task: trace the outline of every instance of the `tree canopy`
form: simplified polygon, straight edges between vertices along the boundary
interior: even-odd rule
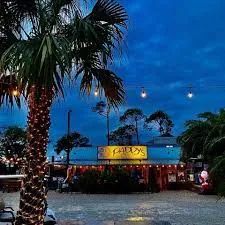
[[[16,126],[12,126],[14,127],[9,127],[1,134],[0,147],[0,157],[4,157],[7,159],[14,159],[18,158],[22,159],[24,157],[26,144],[27,142],[27,134],[26,130]]]
[[[55,146],[55,150],[57,154],[59,154],[63,151],[71,151],[73,148],[78,147],[85,147],[90,146],[89,139],[88,137],[84,136],[81,134],[77,132],[73,132],[69,135],[65,135],[60,138],[59,139],[56,144]]]
[[[134,125],[125,125],[125,126],[117,128],[117,129],[110,133],[110,139],[111,143],[119,145],[132,145],[133,140],[132,142],[133,137],[136,133],[136,129]]]
[[[166,112],[159,110],[146,117],[144,126],[148,129],[150,130],[155,129],[159,132],[161,136],[171,136],[172,129],[174,125],[168,114]]]
[[[133,108],[131,109],[129,109],[124,112],[124,113],[120,118],[120,122],[127,124],[135,124],[135,121],[138,121],[144,118],[144,115],[141,109]]]
[[[202,155],[204,159],[208,161],[212,161],[215,157],[219,156],[225,152],[223,146],[225,143],[225,110],[221,109],[219,113],[215,114],[210,112],[204,113],[198,115],[199,120],[193,120],[187,121],[185,125],[186,129],[178,138],[178,142],[180,143],[183,148],[183,153],[185,158],[193,157],[197,157],[198,155]]]
[[[225,196],[225,182],[224,178],[225,170],[225,134],[225,109],[221,109],[218,113],[207,112],[199,114],[197,120],[193,120],[187,121],[185,125],[186,129],[178,138],[178,141],[182,147],[183,151],[183,160],[187,160],[192,157],[202,157],[205,162],[209,163],[210,167],[210,171],[211,177],[214,182],[215,187],[218,193]]]

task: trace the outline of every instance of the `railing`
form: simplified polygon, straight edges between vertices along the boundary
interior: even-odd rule
[[[11,179],[22,178],[26,176],[24,175],[0,175],[0,179]]]

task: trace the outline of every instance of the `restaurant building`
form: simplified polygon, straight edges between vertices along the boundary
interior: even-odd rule
[[[75,169],[77,176],[81,175],[85,170],[94,169],[102,171],[106,169],[112,169],[116,167],[121,167],[128,171],[131,176],[135,176],[143,183],[150,186],[153,181],[156,182],[159,190],[166,190],[176,183],[184,182],[185,178],[185,165],[180,162],[181,148],[176,143],[176,138],[169,138],[155,138],[150,142],[145,145],[139,146],[102,146],[94,147],[76,148],[71,154],[71,159],[70,163]],[[50,163],[54,168],[55,173],[60,169],[65,166],[65,157],[62,158],[54,162]]]

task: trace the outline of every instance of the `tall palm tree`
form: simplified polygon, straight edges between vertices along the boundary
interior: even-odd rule
[[[194,157],[199,155],[203,155],[204,159],[207,161],[212,162],[214,158],[221,155],[224,151],[222,147],[225,142],[225,110],[221,109],[219,113],[216,114],[208,112],[203,113],[198,115],[199,119],[197,120],[191,120],[186,122],[186,129],[178,139],[178,142],[183,146],[185,154],[189,156]]]
[[[123,30],[126,26],[127,16],[123,7],[113,0],[98,0],[91,11],[88,15],[83,15],[78,6],[78,1],[74,0],[45,0],[47,1],[33,0],[26,1],[20,0],[1,0],[0,31],[0,42],[4,44],[0,46],[2,79],[7,79],[10,81],[5,83],[9,88],[13,85],[11,81],[13,78],[16,82],[15,88],[23,94],[28,102],[29,111],[28,118],[28,142],[26,156],[26,163],[24,170],[26,175],[23,181],[24,185],[21,191],[20,202],[20,206],[16,222],[17,225],[42,225],[44,220],[44,201],[46,197],[44,185],[44,180],[46,161],[45,155],[48,142],[48,133],[50,125],[50,109],[54,98],[59,95],[63,95],[63,84],[64,79],[72,80],[77,79],[80,83],[80,90],[82,94],[90,94],[94,84],[102,94],[104,94],[112,106],[116,107],[122,103],[124,98],[124,91],[121,79],[116,76],[113,72],[107,69],[109,65],[113,60],[113,51],[121,42],[123,38]],[[10,103],[12,103],[13,95],[9,94]],[[0,96],[4,96],[3,88]],[[18,96],[15,99],[18,104]]]

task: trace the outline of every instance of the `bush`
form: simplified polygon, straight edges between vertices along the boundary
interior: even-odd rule
[[[89,171],[85,171],[82,176],[80,176],[78,185],[81,192],[86,193],[98,193],[100,190],[100,172],[95,170],[87,170]]]
[[[130,176],[129,173],[122,169],[118,168],[117,168],[113,171],[105,170],[102,174],[101,172],[94,170],[89,170],[85,172],[84,173],[80,178],[79,181],[79,188],[81,192],[86,193],[129,193],[133,191],[135,191],[135,183]]]
[[[225,197],[225,163],[225,156],[219,156],[221,157],[217,157],[214,161],[211,169],[210,174],[212,180],[213,186],[217,194],[219,194],[221,196]]]

